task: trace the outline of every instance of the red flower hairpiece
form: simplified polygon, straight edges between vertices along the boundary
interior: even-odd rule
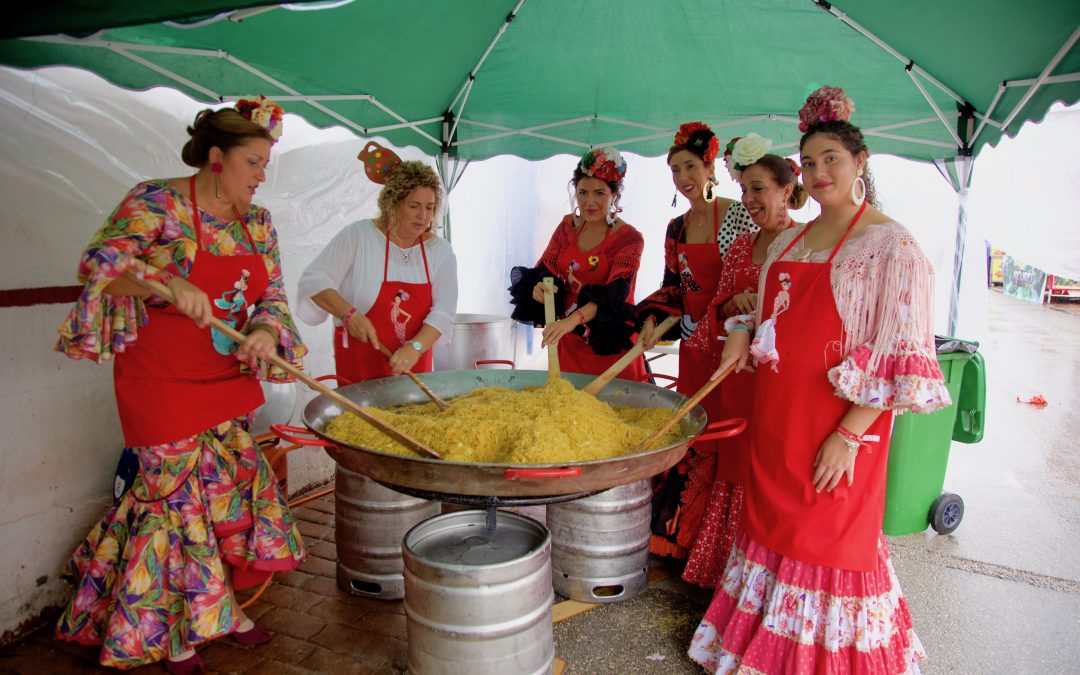
[[[719,152],[719,141],[714,132],[705,124],[699,121],[681,124],[674,138],[674,145],[684,147],[698,155],[706,162],[711,162],[716,158]]]
[[[616,183],[624,177],[626,172],[626,162],[615,148],[610,146],[602,148],[589,148],[579,162],[579,166],[586,175],[611,183]]]
[[[800,121],[798,127],[801,132],[806,133],[811,127],[821,124],[836,121],[849,121],[855,109],[854,103],[841,88],[835,87],[823,86],[806,98],[806,102],[798,113]]]
[[[801,168],[796,161],[790,158],[786,158],[790,165],[795,176],[800,178],[801,174]]]

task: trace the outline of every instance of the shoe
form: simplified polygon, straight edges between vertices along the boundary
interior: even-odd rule
[[[166,670],[174,675],[200,675],[205,672],[204,662],[197,653],[193,653],[190,657],[177,661],[166,659],[164,663]]]
[[[252,627],[245,631],[235,630],[231,635],[237,642],[243,645],[250,646],[260,645],[268,643],[272,638],[272,634],[256,624],[252,623]]]

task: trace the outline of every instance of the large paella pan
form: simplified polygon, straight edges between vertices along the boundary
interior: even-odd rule
[[[676,440],[660,448],[607,459],[567,463],[518,465],[457,462],[390,454],[350,444],[327,434],[325,427],[330,420],[342,413],[341,408],[326,396],[318,396],[306,405],[302,416],[305,426],[322,439],[327,451],[342,467],[365,475],[387,485],[438,493],[487,497],[537,497],[597,491],[656,475],[677,463],[685,453],[689,443],[702,431],[706,422],[706,412],[698,405],[682,420]],[[444,399],[450,399],[483,387],[505,387],[513,389],[542,386],[547,378],[547,371],[503,370],[439,371],[422,375],[421,379]],[[353,384],[338,389],[338,393],[363,406],[386,408],[427,401],[425,395],[414,383],[403,377],[389,377]],[[600,399],[612,405],[665,408],[673,412],[686,399],[682,395],[649,384],[616,379],[599,394]],[[564,372],[564,377],[580,388],[591,381],[593,376]]]

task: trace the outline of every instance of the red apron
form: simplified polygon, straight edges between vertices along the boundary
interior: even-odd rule
[[[830,279],[832,259],[861,213],[861,209],[825,263],[778,261],[770,266],[761,305],[763,317],[774,305],[781,274],[787,274],[789,300],[786,309],[773,315],[778,362],[757,367],[755,406],[758,422],[751,427],[751,454],[745,513],[746,529],[751,538],[786,557],[812,564],[864,572],[874,568],[883,517],[887,456],[892,419],[891,410],[879,416],[865,434],[880,437],[860,450],[855,465],[855,483],[849,488],[844,477],[832,491],[816,493],[812,482],[815,456],[828,435],[832,433],[853,404],[835,394],[826,372],[841,362],[844,327],[836,307]],[[780,259],[803,237],[812,223],[781,254]]]
[[[714,202],[713,217],[714,230],[712,240],[707,242],[691,244],[679,242],[689,222],[688,217],[684,215],[683,228],[676,237],[675,242],[676,263],[682,289],[684,294],[684,310],[692,318],[695,323],[700,321],[716,292],[720,277],[722,258],[717,240],[719,229],[719,201]]]
[[[373,324],[381,344],[386,346],[391,352],[395,352],[418,333],[431,309],[433,301],[432,287],[424,243],[421,236],[420,245],[427,282],[421,283],[391,282],[387,280],[390,239],[387,231],[383,278],[379,293],[371,307],[365,315]],[[350,383],[393,375],[389,360],[369,343],[363,343],[347,334],[342,326],[336,326],[334,332],[334,353],[337,376]],[[432,350],[428,349],[419,359],[411,370],[415,373],[431,372],[433,368]]]
[[[611,267],[610,256],[606,255],[604,246],[610,233],[610,227],[605,232],[604,239],[588,252],[582,252],[576,242],[561,253],[555,261],[566,289],[566,301],[568,309],[576,307],[579,291],[583,286],[608,284]],[[559,339],[558,346],[560,369],[564,371],[600,375],[616,362],[623,354],[597,355],[582,336],[570,333]],[[646,376],[643,358],[639,357],[623,370],[617,377],[641,382]],[[632,299],[634,284],[632,279],[628,296]]]
[[[195,435],[226,421],[250,413],[264,402],[261,386],[255,378],[241,373],[241,365],[234,355],[238,346],[214,328],[201,329],[190,319],[170,305],[165,307],[146,307],[149,323],[139,328],[137,342],[132,348],[116,355],[114,369],[114,385],[126,447],[143,447],[178,441]],[[252,302],[262,296],[268,285],[268,275],[261,255],[215,256],[204,246],[201,220],[192,176],[191,183],[192,221],[199,247],[186,280],[204,291],[210,299],[214,316],[242,331]],[[257,251],[244,218],[237,212],[252,250]]]

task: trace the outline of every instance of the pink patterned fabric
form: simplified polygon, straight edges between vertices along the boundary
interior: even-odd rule
[[[844,241],[832,263],[831,282],[836,305],[845,329],[841,351],[847,356],[841,364],[830,371],[829,376],[838,396],[871,408],[931,412],[951,405],[951,400],[937,361],[933,339],[932,312],[933,268],[908,230],[899,223],[891,221],[869,226],[860,236]],[[803,228],[797,227],[782,232],[770,246],[768,259],[762,271],[759,292],[763,294],[769,267]],[[828,261],[830,250],[808,253],[803,244],[804,238],[785,255],[784,260]],[[757,321],[760,326],[762,308],[758,307]]]
[[[690,645],[689,656],[711,673],[783,673],[791,675],[849,673],[919,673],[918,662],[927,657],[913,629],[910,613],[900,590],[884,537],[879,538],[876,567],[868,572],[856,572],[813,565],[786,558],[742,534],[712,602]]]

